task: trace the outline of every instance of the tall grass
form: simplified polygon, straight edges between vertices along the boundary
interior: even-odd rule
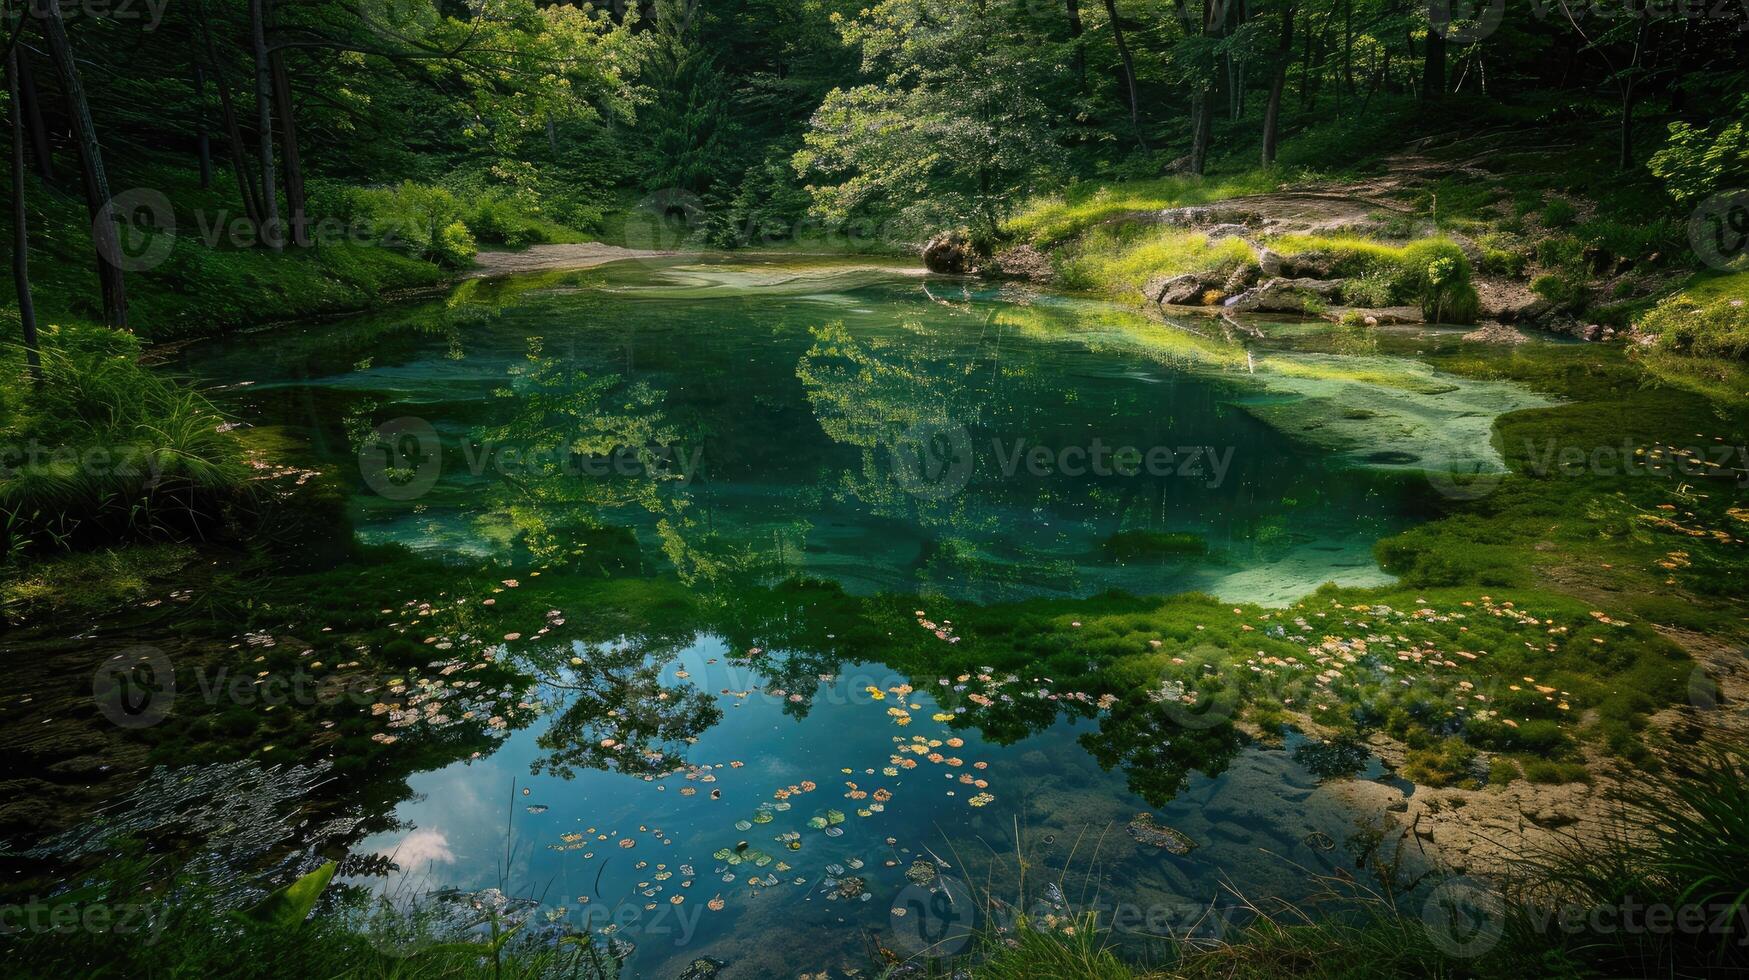
[[[1042,246],[1061,242],[1110,219],[1136,212],[1156,211],[1177,207],[1205,205],[1229,198],[1275,190],[1279,184],[1279,177],[1267,171],[1255,171],[1219,177],[1176,176],[1111,184],[1089,184],[1073,187],[1061,194],[1027,201],[1004,225],[1005,232]]]
[[[0,545],[7,553],[22,546],[55,549],[136,537],[198,538],[211,535],[234,506],[248,502],[250,473],[236,440],[224,430],[225,419],[201,393],[141,367],[135,337],[99,328],[50,328],[43,337],[41,385],[23,379],[17,350],[3,351],[5,371],[20,380],[0,394],[0,516],[6,535]]]

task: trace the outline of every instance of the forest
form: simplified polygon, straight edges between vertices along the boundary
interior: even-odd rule
[[[0,960],[10,976],[613,977],[1315,977],[1716,976],[1749,963],[1749,0],[2,0],[9,172],[0,314],[0,672]]]

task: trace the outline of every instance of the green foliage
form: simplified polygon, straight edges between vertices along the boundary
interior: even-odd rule
[[[1547,200],[1542,210],[1541,217],[1542,223],[1547,227],[1554,229],[1569,227],[1575,222],[1578,212],[1572,203],[1564,197],[1551,196]]]
[[[988,955],[969,974],[977,980],[1129,980],[1136,974],[1108,947],[1106,935],[1099,930],[1093,916],[1088,915],[1056,929],[1023,923],[1002,941],[990,942]]]
[[[392,246],[403,249],[418,257],[455,268],[467,264],[475,253],[475,246],[464,219],[468,215],[459,199],[445,188],[406,181],[394,188],[360,189],[352,192],[350,217],[368,223],[373,233]]]
[[[285,886],[271,893],[260,902],[243,913],[250,920],[283,930],[291,929],[303,924],[333,877],[338,866],[336,862],[329,861]]]
[[[1362,238],[1291,235],[1276,239],[1270,245],[1287,256],[1322,253],[1334,257],[1334,274],[1347,278],[1360,297],[1373,301],[1366,305],[1417,305],[1429,322],[1470,323],[1479,315],[1479,300],[1470,281],[1470,267],[1461,247],[1444,238],[1423,239],[1402,245],[1390,245]]]
[[[7,448],[0,466],[0,525],[8,530],[3,548],[57,549],[134,537],[204,537],[217,532],[249,495],[249,477],[240,445],[226,430],[225,420],[204,396],[140,366],[137,338],[103,328],[50,328],[42,335],[42,384],[10,384],[0,392],[0,433]],[[12,377],[22,376],[22,354],[15,348],[6,351],[3,370]]]
[[[1682,121],[1671,122],[1665,146],[1648,160],[1648,169],[1663,181],[1672,198],[1680,204],[1689,205],[1718,191],[1740,189],[1749,178],[1749,126],[1740,118],[1726,120],[1719,128],[1697,127]],[[1749,111],[1749,97],[1739,102],[1738,115]]]
[[[1523,774],[1518,765],[1509,758],[1502,756],[1496,756],[1490,761],[1488,773],[1488,784],[1496,786],[1506,786],[1516,779],[1521,778]]]
[[[1474,789],[1477,782],[1475,776],[1476,751],[1461,739],[1448,738],[1431,745],[1409,749],[1403,771],[1404,775],[1418,784],[1437,787],[1456,785]]]
[[[1702,277],[1688,288],[1662,301],[1636,324],[1637,330],[1655,337],[1660,348],[1691,355],[1736,360],[1749,359],[1749,271],[1725,276]]]
[[[890,224],[892,234],[919,237],[932,230],[968,226],[979,243],[991,243],[1016,199],[1059,165],[1061,153],[1046,124],[1049,116],[1040,100],[1041,81],[1058,70],[1031,45],[1026,22],[1006,6],[935,0],[883,0],[838,23],[846,43],[860,48],[864,71],[886,82],[834,88],[815,113],[794,166],[808,180],[815,214],[831,222],[844,223],[866,216]]]
[[[1212,240],[1202,233],[1173,230],[1128,230],[1117,228],[1092,232],[1062,252],[1057,271],[1059,284],[1067,288],[1134,296],[1149,279],[1189,272],[1226,273],[1254,258],[1253,249],[1237,237]]]
[[[1280,179],[1265,173],[1254,171],[1217,178],[1168,177],[1108,184],[1082,183],[1059,193],[1036,197],[1024,202],[1004,225],[1004,232],[1044,246],[1065,241],[1104,222],[1128,216],[1138,218],[1169,208],[1204,205],[1245,194],[1275,191]]]

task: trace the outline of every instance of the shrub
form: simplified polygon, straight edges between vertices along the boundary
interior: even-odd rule
[[[1474,771],[1477,751],[1455,736],[1421,748],[1410,748],[1402,771],[1404,776],[1419,784],[1435,787],[1456,785],[1474,788],[1476,784]]]
[[[1505,786],[1522,775],[1518,765],[1508,758],[1502,757],[1495,757],[1490,763],[1488,775],[1488,781],[1491,785],[1500,786]]]
[[[1550,228],[1561,228],[1573,224],[1577,217],[1577,210],[1570,202],[1563,198],[1557,197],[1549,197],[1542,210],[1541,218],[1544,225]]]
[[[1365,239],[1294,235],[1278,239],[1273,245],[1285,255],[1302,255],[1313,252],[1325,252],[1335,257],[1332,273],[1349,279],[1348,288],[1372,301],[1387,291],[1379,287],[1389,284],[1386,301],[1367,305],[1417,305],[1431,322],[1472,323],[1479,313],[1479,300],[1470,281],[1470,267],[1460,247],[1446,239],[1424,239],[1396,247]]]
[[[452,266],[467,264],[475,253],[472,237],[466,234],[465,210],[459,200],[447,189],[408,181],[395,188],[379,188],[354,191],[351,200],[354,217],[368,221],[387,244],[402,248],[421,258]],[[462,234],[456,234],[458,224]]]

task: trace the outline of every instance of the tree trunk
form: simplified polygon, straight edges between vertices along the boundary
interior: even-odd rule
[[[1425,48],[1422,100],[1427,103],[1437,103],[1443,99],[1446,83],[1446,40],[1443,33],[1444,25],[1435,25],[1429,16],[1429,26]]]
[[[308,233],[305,190],[299,148],[299,144],[288,73],[281,53],[275,51],[270,58],[277,110],[281,123],[281,149],[284,166],[284,181],[290,222],[291,240],[297,247],[307,247],[311,244]]]
[[[1079,0],[1066,0],[1066,5],[1069,34],[1072,47],[1072,62],[1078,86],[1083,90],[1085,89],[1085,52],[1082,40],[1084,27],[1080,11]]]
[[[1634,165],[1633,132],[1635,99],[1633,86],[1631,82],[1625,87],[1621,104],[1621,119],[1620,123],[1618,168],[1624,172],[1632,169]]]
[[[1146,149],[1147,145],[1140,132],[1139,107],[1139,98],[1132,56],[1124,37],[1115,0],[1105,0],[1105,5],[1112,28],[1114,42],[1120,57],[1122,79],[1127,91],[1132,126],[1139,143]]]
[[[1191,172],[1201,176],[1205,171],[1212,133],[1213,109],[1212,92],[1204,91],[1196,95],[1193,99],[1194,129],[1190,166]]]
[[[193,82],[196,101],[195,118],[200,187],[204,189],[210,189],[212,182],[212,168],[211,149],[207,118],[205,75],[204,67],[197,63],[193,67]]]
[[[97,253],[97,268],[106,326],[126,330],[128,324],[126,292],[123,271],[119,263],[122,258],[109,188],[100,145],[57,0],[32,0],[31,14],[42,33],[58,76],[72,122],[92,228],[93,244]]]
[[[1283,11],[1282,30],[1277,50],[1277,59],[1264,115],[1261,163],[1266,167],[1273,165],[1277,154],[1280,113],[1293,44],[1294,24],[1297,11],[1290,3]]]
[[[28,224],[24,154],[26,115],[22,99],[19,66],[22,60],[15,45],[8,54],[6,69],[11,105],[11,174],[13,225],[13,274],[27,370],[33,384],[41,385],[42,373],[36,321],[28,270]]]
[[[39,176],[46,182],[53,180],[52,150],[42,112],[42,103],[37,89],[27,53],[15,46],[17,54],[17,68],[26,118],[29,124],[33,159]]]
[[[262,224],[261,209],[255,186],[250,176],[250,167],[245,144],[243,140],[228,79],[217,57],[202,9],[197,3],[196,10],[197,27],[201,35],[208,62],[212,68],[215,85],[219,95],[221,114],[233,170],[246,216],[251,223],[258,227]]]
[[[265,14],[265,0],[250,0],[251,39],[256,66],[255,77],[260,162],[262,217],[260,227],[262,240],[274,253],[283,250],[279,216],[272,119],[272,80],[271,61],[266,39]]]

